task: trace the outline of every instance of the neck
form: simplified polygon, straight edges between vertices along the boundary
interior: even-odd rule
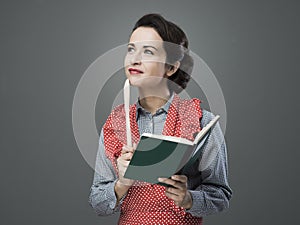
[[[139,102],[142,107],[146,110],[150,112],[153,114],[161,107],[167,102],[170,97],[171,94],[168,88],[166,90],[162,89],[154,91],[153,92],[153,88],[151,91],[143,89],[144,90],[139,89]]]

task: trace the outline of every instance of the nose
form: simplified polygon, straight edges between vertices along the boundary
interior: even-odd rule
[[[130,62],[132,65],[140,65],[142,60],[141,55],[139,52],[134,53],[131,57]]]

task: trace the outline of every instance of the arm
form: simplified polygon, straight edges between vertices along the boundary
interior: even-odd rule
[[[229,186],[228,181],[227,154],[225,141],[219,124],[218,122],[213,129],[206,144],[203,148],[202,155],[195,170],[196,176],[192,176],[188,183],[188,187],[193,201],[192,207],[186,211],[190,213],[194,216],[200,217],[218,212],[228,208],[232,192]],[[203,116],[201,122],[201,126],[204,127],[213,117],[212,113],[203,110]],[[186,175],[190,178],[189,174]]]
[[[91,188],[90,187],[89,203],[94,209],[98,215],[109,215],[119,211],[120,207],[118,203],[121,198],[117,199],[115,192],[115,186],[117,182],[117,175],[115,174],[113,166],[111,162],[107,157],[105,153],[103,131],[101,131],[99,142],[99,146],[96,159],[95,170],[93,182]]]
[[[121,153],[121,155],[117,160],[118,171],[119,177],[116,183],[115,182],[114,190],[117,198],[117,202],[116,204],[118,205],[120,201],[126,194],[129,189],[134,183],[135,181],[130,179],[124,178],[124,175],[126,170],[133,155],[136,146],[135,143],[133,147],[125,146],[127,145],[123,146]]]
[[[202,156],[190,167],[185,170],[184,169],[180,175],[174,175],[170,178],[159,178],[159,181],[171,185],[171,187],[167,187],[165,192],[166,196],[173,200],[177,206],[185,208],[187,212],[192,214],[193,216],[200,217],[218,212],[228,207],[232,192],[228,184],[227,177],[227,161],[226,148],[222,132],[218,122],[212,130],[208,140],[202,150]],[[210,122],[213,117],[214,116],[210,113],[204,110],[203,115],[201,128]]]

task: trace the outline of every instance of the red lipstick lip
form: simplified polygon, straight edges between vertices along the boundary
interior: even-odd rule
[[[130,74],[141,74],[144,72],[140,70],[135,68],[129,68],[128,70]]]

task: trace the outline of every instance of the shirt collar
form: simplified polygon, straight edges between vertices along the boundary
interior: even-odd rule
[[[157,110],[157,111],[161,109],[167,113],[170,106],[173,100],[174,96],[174,92],[172,92],[171,96],[168,100],[163,106],[158,109]],[[140,105],[139,100],[136,103],[136,120],[138,119],[139,115],[139,113],[144,112],[146,112],[146,110]]]

